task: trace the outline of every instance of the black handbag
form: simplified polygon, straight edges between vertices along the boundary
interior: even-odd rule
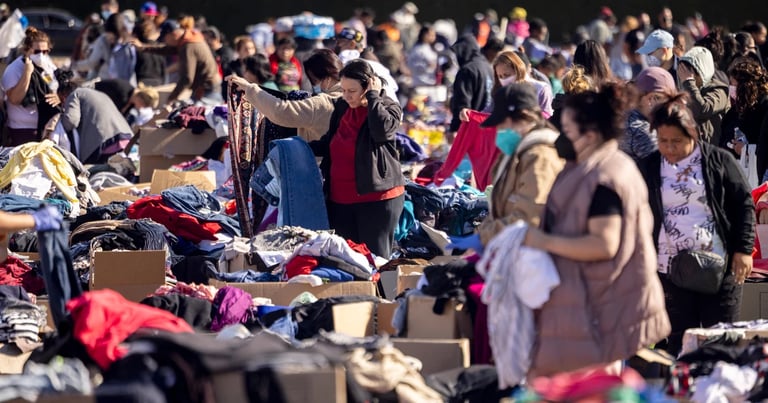
[[[716,294],[720,289],[725,273],[725,262],[724,258],[715,253],[706,251],[696,250],[685,250],[680,252],[671,259],[669,267],[669,279],[675,286],[704,294]]]

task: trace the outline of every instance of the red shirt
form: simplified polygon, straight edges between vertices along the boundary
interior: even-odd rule
[[[342,117],[337,130],[330,144],[331,165],[330,170],[331,181],[330,186],[330,201],[340,204],[351,204],[389,200],[404,194],[404,186],[399,186],[385,191],[369,193],[362,195],[357,193],[355,166],[355,151],[358,134],[368,115],[367,107],[348,108]]]

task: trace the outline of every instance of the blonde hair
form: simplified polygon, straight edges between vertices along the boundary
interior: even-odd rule
[[[501,86],[498,78],[495,72],[496,67],[500,65],[506,65],[512,69],[517,79],[517,82],[522,82],[527,75],[527,67],[521,58],[513,51],[503,51],[497,55],[493,62],[494,76],[494,90]]]
[[[567,72],[563,78],[562,83],[565,93],[570,94],[576,94],[592,90],[594,87],[592,80],[585,72],[583,67],[579,66],[575,66]]]
[[[155,88],[146,86],[142,83],[139,83],[134,95],[141,100],[144,104],[153,108],[157,108],[159,104],[159,92]]]

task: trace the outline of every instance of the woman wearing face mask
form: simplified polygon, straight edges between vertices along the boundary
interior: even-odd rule
[[[733,106],[725,115],[722,126],[721,147],[731,149],[736,157],[741,157],[740,163],[745,170],[749,187],[755,187],[765,180],[765,174],[768,167],[768,74],[752,58],[740,58],[735,60],[729,70],[730,82],[729,92]],[[746,137],[746,142],[740,141],[737,130]],[[750,161],[755,161],[751,169]]]
[[[298,134],[307,141],[317,140],[328,132],[330,119],[334,109],[334,101],[342,95],[339,75],[343,66],[337,55],[329,49],[317,49],[304,63],[304,70],[313,86],[314,96],[301,100],[282,100],[263,90],[259,85],[250,83],[244,78],[233,76],[228,77],[229,83],[237,88],[244,89],[246,99],[261,113],[274,123],[283,127],[298,128]]]
[[[365,243],[374,254],[386,258],[390,257],[394,240],[394,232],[404,205],[404,179],[398,159],[395,136],[402,117],[402,111],[398,103],[386,96],[381,78],[376,76],[368,61],[357,59],[348,63],[340,72],[343,95],[334,102],[335,109],[331,117],[329,132],[319,140],[310,144],[315,155],[323,158],[320,168],[324,178],[328,201],[328,214],[331,226],[340,236],[358,243]]]
[[[653,234],[658,252],[658,270],[665,292],[666,305],[672,326],[672,332],[668,340],[667,351],[676,356],[680,352],[684,331],[689,328],[709,327],[721,322],[728,323],[737,321],[742,291],[741,286],[752,268],[755,216],[752,195],[736,162],[726,151],[700,140],[693,114],[680,95],[657,107],[653,114],[653,126],[658,133],[659,150],[639,163],[648,188],[650,205],[654,218]],[[725,258],[724,279],[715,294],[705,294],[680,287],[670,281],[670,261],[683,249],[711,252]]]
[[[534,88],[526,83],[516,83],[497,89],[494,95],[494,111],[481,125],[485,127],[497,127],[496,143],[501,152],[492,171],[493,186],[489,214],[472,236],[452,238],[449,247],[457,249],[472,249],[479,253],[500,232],[507,226],[519,220],[523,220],[532,225],[537,226],[549,192],[559,172],[563,169],[564,163],[554,145],[559,133],[543,118]]]
[[[613,84],[603,85],[599,93],[591,91],[569,96],[566,101],[562,117],[563,132],[575,150],[576,160],[562,171],[553,185],[546,203],[541,229],[530,227],[525,240],[526,245],[551,253],[561,281],[538,313],[536,323],[537,347],[528,377],[545,376],[566,371],[600,367],[618,372],[624,359],[631,357],[640,349],[664,339],[670,333],[670,323],[664,307],[664,295],[656,270],[656,256],[652,236],[653,216],[648,204],[648,194],[636,165],[627,155],[619,150],[617,140],[623,133],[627,100],[623,87]]]
[[[692,112],[698,126],[700,140],[710,144],[719,145],[723,118],[730,106],[727,84],[714,79],[715,69],[714,60],[709,50],[703,47],[697,46],[688,51],[680,60],[677,72],[682,90],[688,93],[689,97],[688,105]]]
[[[646,157],[657,149],[656,138],[656,133],[651,129],[650,120],[653,109],[659,104],[665,102],[678,92],[673,78],[668,71],[658,67],[649,67],[641,72],[632,83],[639,92],[639,96],[636,109],[631,110],[628,116],[625,135],[620,141],[619,148],[636,161]]]
[[[49,55],[51,48],[49,37],[44,33],[30,26],[26,31],[26,35],[22,43],[22,55],[7,66],[2,78],[2,87],[5,93],[7,104],[8,119],[7,123],[9,138],[7,146],[16,146],[32,141],[39,141],[44,127],[52,117],[58,113],[60,103],[56,94],[58,86],[54,73],[56,68]]]

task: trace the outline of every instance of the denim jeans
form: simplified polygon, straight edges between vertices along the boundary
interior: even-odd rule
[[[187,185],[179,187],[168,189],[161,192],[163,202],[172,208],[180,212],[185,213],[204,221],[210,221],[219,223],[224,231],[233,236],[240,236],[240,230],[239,223],[234,219],[221,213],[221,204],[209,192],[203,192],[191,185]]]
[[[67,316],[65,305],[67,301],[82,294],[79,280],[74,270],[70,254],[68,234],[66,230],[38,232],[38,237],[41,269],[48,294],[51,313],[57,327]]]

